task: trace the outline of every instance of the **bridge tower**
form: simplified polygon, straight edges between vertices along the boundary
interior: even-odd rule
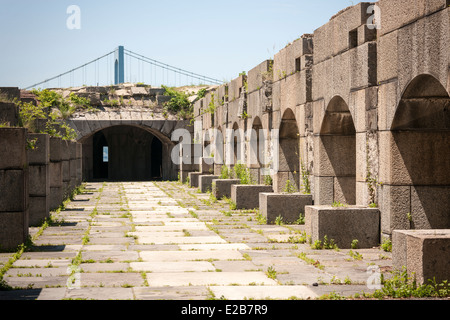
[[[116,49],[115,54],[115,65],[114,63],[115,76],[114,81],[116,85],[120,84],[125,82],[124,57],[124,46],[120,46]]]

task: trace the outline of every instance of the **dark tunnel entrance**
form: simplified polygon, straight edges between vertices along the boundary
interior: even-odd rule
[[[148,131],[135,126],[114,126],[100,131],[88,138],[83,143],[83,150],[89,151],[84,160],[84,177],[86,181],[149,181],[162,180],[163,174],[163,143],[154,135]]]

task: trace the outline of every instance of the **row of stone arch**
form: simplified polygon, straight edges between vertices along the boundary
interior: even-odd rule
[[[289,108],[284,110],[280,120],[270,128],[265,127],[260,118],[256,117],[246,124],[257,134],[256,140],[260,140],[259,129],[279,129],[279,168],[274,179],[274,191],[281,192],[287,180],[295,183],[299,190],[305,191],[304,169],[313,168],[309,174],[310,191],[313,195],[316,204],[330,204],[337,202],[353,205],[369,205],[366,197],[362,197],[359,193],[367,193],[367,188],[371,188],[374,195],[370,200],[381,207],[391,224],[400,225],[404,228],[450,228],[450,118],[449,114],[450,102],[449,94],[439,80],[428,74],[423,74],[416,77],[409,83],[399,99],[390,129],[358,132],[355,127],[355,113],[349,107],[349,103],[336,94],[328,103],[319,124],[319,130],[303,131],[297,111]],[[376,174],[368,178],[367,157],[371,151],[365,149],[368,144],[368,134],[377,142],[373,151],[379,165],[373,170]],[[250,169],[260,169],[262,166],[250,160]],[[247,149],[246,154],[259,154],[259,142],[257,151]],[[236,121],[231,128],[236,131],[242,129]],[[256,180],[262,184],[261,170],[256,170],[260,173]],[[398,202],[404,202],[398,211]],[[235,150],[235,156],[240,153]]]

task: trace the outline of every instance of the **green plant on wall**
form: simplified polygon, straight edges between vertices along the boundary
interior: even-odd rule
[[[302,185],[303,189],[303,193],[308,195],[311,194],[310,176],[310,172],[306,169],[303,163],[300,158],[301,169]]]
[[[287,180],[286,184],[283,190],[284,193],[294,193],[298,192],[298,189],[295,183],[289,180]]]
[[[35,133],[37,132],[36,123],[37,119],[47,119],[47,115],[41,106],[36,106],[32,103],[18,103],[19,117],[19,126],[26,128],[31,132]]]
[[[250,171],[245,165],[239,162],[234,166],[234,174],[237,180],[238,179],[239,179],[241,184],[244,185],[252,184],[253,182],[253,180],[251,176]]]
[[[223,165],[221,169],[221,175],[220,173],[219,179],[230,179],[231,177],[230,169],[225,165]]]
[[[209,104],[208,103],[208,108],[204,111],[207,113],[211,113],[209,114],[214,115],[216,111],[215,98],[215,94],[213,93],[211,93],[211,100]]]
[[[189,95],[183,92],[177,90],[173,88],[162,86],[165,90],[164,95],[172,98],[169,101],[165,103],[164,108],[169,112],[176,114],[183,119],[193,119],[193,106],[189,99]]]

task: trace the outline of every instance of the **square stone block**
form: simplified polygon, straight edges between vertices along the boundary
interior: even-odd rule
[[[254,209],[259,208],[259,193],[268,193],[273,192],[272,186],[260,185],[232,185],[231,190],[231,197],[236,205],[236,209]]]
[[[210,158],[201,158],[200,171],[201,172],[204,174],[213,174],[214,172],[214,158],[208,157]]]
[[[18,109],[15,103],[4,103],[0,102],[0,124],[6,123],[8,125],[12,127],[17,125],[18,123]]]
[[[0,128],[0,169],[23,169],[27,164],[26,139],[27,141],[27,129],[19,128]]]
[[[61,162],[62,164],[62,172],[63,182],[67,182],[70,181],[70,161],[66,161],[66,160]]]
[[[27,200],[28,196],[27,181],[27,176],[26,171],[22,170],[0,170],[0,215],[3,212],[17,212],[22,211],[26,209]]]
[[[39,226],[42,222],[42,221],[50,216],[49,211],[49,198],[47,197],[30,197],[29,200],[30,205],[29,210],[29,222],[30,226]]]
[[[326,206],[306,206],[305,213],[306,233],[311,236],[312,241],[318,240],[322,241],[326,235],[329,240],[333,239],[339,248],[346,249],[351,248],[352,240],[358,240],[358,249],[377,247],[380,243],[380,213],[378,209],[359,206],[338,207]]]
[[[300,215],[305,213],[305,206],[309,206],[313,204],[312,197],[311,195],[303,195],[299,193],[288,194],[286,193],[259,193],[259,202],[261,214],[266,218],[268,224],[274,224],[277,217],[280,216],[283,218],[283,222],[288,223],[293,223],[298,219]]]
[[[29,167],[29,194],[32,196],[47,196],[50,191],[50,173],[48,165],[34,165]]]
[[[61,160],[66,161],[70,160],[70,142],[66,140],[62,140],[61,143]]]
[[[189,186],[194,188],[198,188],[199,186],[199,177],[205,174],[198,172],[190,172],[189,175]]]
[[[392,251],[393,265],[395,269],[400,270],[404,267],[406,267],[408,274],[415,277],[418,283],[423,284],[428,284],[428,280],[436,279],[437,283],[450,279],[450,229],[431,229],[429,230],[394,230],[392,240],[393,247]]]
[[[20,212],[0,212],[0,252],[16,250],[18,246],[26,242],[28,235],[28,211],[27,210]]]
[[[63,200],[63,188],[62,186],[60,187],[51,187],[50,191],[49,200],[49,208],[51,211],[55,210],[62,204]]]
[[[63,185],[62,166],[62,162],[52,162],[49,164],[50,176],[50,186],[53,187],[60,187]]]
[[[50,139],[50,161],[55,162],[61,161],[62,159],[62,138],[52,137]]]
[[[28,152],[28,163],[31,165],[37,164],[41,165],[42,164],[44,165],[49,163],[50,159],[50,136],[47,134],[40,134],[28,133],[28,139],[31,140],[37,139],[36,144],[34,149],[28,149],[27,154]]]
[[[240,184],[240,180],[238,179],[214,179],[213,182],[215,188],[213,188],[213,192],[214,196],[218,199],[221,199],[225,197],[230,198],[231,198],[231,189],[232,185],[236,185]]]
[[[199,176],[199,187],[202,193],[212,192],[212,183],[214,179],[218,179],[219,177],[220,176],[208,175],[201,175],[203,176]]]

